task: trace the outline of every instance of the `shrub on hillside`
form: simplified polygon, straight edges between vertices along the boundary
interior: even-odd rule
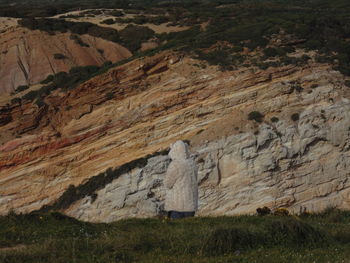
[[[20,104],[21,102],[21,98],[16,97],[16,98],[11,99],[11,104]]]
[[[154,36],[155,32],[147,27],[143,26],[139,26],[129,25],[119,32],[123,45],[127,47],[131,52],[134,52],[140,49],[142,43],[148,40]]]
[[[119,17],[124,16],[124,13],[122,11],[118,10],[114,10],[110,12],[110,15],[117,17]]]
[[[309,40],[305,43],[305,47],[310,50],[317,50],[322,48],[323,47],[322,43],[319,40],[311,39]]]
[[[118,31],[114,29],[110,28],[94,26],[93,26],[88,29],[87,34],[91,35],[92,36],[104,39],[110,41],[114,42],[118,42],[120,41],[120,37]]]
[[[279,208],[275,210],[273,214],[276,216],[288,216],[289,214],[289,213],[288,209],[284,208]]]
[[[70,35],[70,39],[75,41],[73,42],[83,47],[90,47],[90,45],[86,43],[77,35]]]
[[[108,100],[110,100],[114,98],[114,93],[113,92],[109,92],[105,94],[107,95],[104,97]]]
[[[39,107],[37,108],[41,108],[47,105],[44,101],[42,97],[38,97],[35,102],[35,104]]]
[[[263,121],[264,115],[257,111],[253,111],[249,113],[248,116],[248,120],[253,120],[259,123],[261,123]]]
[[[22,96],[22,99],[32,101],[37,97],[38,92],[36,90],[32,90],[34,91],[31,91]]]
[[[264,55],[269,58],[270,57],[275,57],[275,56],[279,55],[279,54],[277,50],[278,49],[273,48],[269,47],[271,48],[267,48],[263,50]]]
[[[271,122],[276,123],[280,120],[278,118],[274,116],[273,118],[272,116],[271,120],[270,118]]]
[[[140,16],[135,16],[133,20],[133,23],[140,25],[144,24],[148,22],[148,18],[147,20],[146,16],[142,15],[138,15]]]
[[[263,216],[271,214],[271,209],[265,206],[262,208],[257,208],[256,210],[258,215]]]
[[[297,113],[295,113],[291,115],[291,120],[294,121],[298,121],[299,119],[299,114]]]
[[[19,24],[24,27],[28,28],[32,30],[38,29],[49,33],[60,32],[64,33],[69,31],[73,34],[79,35],[88,34],[95,37],[99,37],[107,40],[115,42],[119,41],[119,36],[117,30],[111,28],[101,27],[89,22],[78,22],[66,21],[61,19],[43,18],[38,19],[32,18],[26,18],[19,20]],[[82,42],[77,38],[77,43],[83,46],[87,46],[80,43]]]
[[[101,22],[101,24],[105,24],[110,25],[115,23],[116,21],[115,20],[110,18],[111,19],[106,19]]]
[[[50,74],[47,78],[40,82],[40,84],[47,84],[53,81],[54,77],[54,75]]]
[[[22,86],[18,86],[15,90],[15,92],[21,92],[30,88],[29,87],[28,85],[20,85]]]
[[[54,59],[58,60],[62,60],[68,58],[66,56],[60,53],[55,53],[54,55]]]

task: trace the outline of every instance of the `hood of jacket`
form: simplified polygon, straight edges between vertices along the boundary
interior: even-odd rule
[[[169,153],[169,157],[173,160],[181,160],[188,159],[189,157],[189,153],[187,144],[182,141],[176,141],[175,143],[171,145],[171,149]]]

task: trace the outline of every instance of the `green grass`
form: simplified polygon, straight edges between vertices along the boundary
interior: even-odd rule
[[[344,212],[336,210],[330,210],[318,215],[310,215],[301,217],[255,216],[222,217],[210,218],[193,218],[182,220],[169,220],[161,218],[123,220],[108,224],[95,224],[82,222],[57,213],[40,213],[25,215],[11,215],[0,217],[0,248],[26,245],[21,249],[4,251],[0,249],[0,262],[112,262],[224,262],[349,262],[350,256],[350,212]]]

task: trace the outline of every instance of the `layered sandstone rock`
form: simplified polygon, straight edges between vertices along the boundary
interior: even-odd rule
[[[32,31],[18,27],[14,27],[1,34],[0,41],[0,93],[8,91],[12,91],[20,85],[29,85],[37,83],[45,79],[48,75],[57,73],[63,71],[68,71],[75,66],[100,65],[107,61],[115,62],[127,58],[132,55],[127,49],[115,43],[86,35],[78,36],[87,46],[82,47],[72,38],[70,33],[61,33],[52,35],[38,30]],[[55,58],[55,54],[59,54],[63,55],[62,59]]]
[[[169,144],[178,139],[191,140],[192,150],[198,153],[197,159],[201,174],[199,215],[214,215],[252,213],[258,206],[287,207],[296,212],[302,207],[316,212],[331,204],[349,210],[349,129],[349,91],[344,85],[344,76],[325,65],[311,64],[302,67],[290,66],[265,70],[243,69],[230,72],[219,72],[216,67],[198,67],[199,62],[176,53],[164,53],[153,57],[133,61],[94,78],[68,93],[57,92],[44,99],[47,105],[40,108],[28,102],[4,106],[0,111],[0,143],[0,211],[3,215],[12,209],[18,212],[29,212],[54,203],[71,185],[80,186],[108,168],[115,168],[152,153],[168,148]],[[120,218],[153,216],[162,211],[164,196],[163,177],[169,161],[168,156],[161,155],[151,158],[145,166],[132,168],[105,185],[99,185],[97,189],[65,208],[65,212],[78,218],[91,221],[112,221]],[[258,111],[265,115],[263,123],[246,120],[251,111]],[[299,113],[299,120],[293,121],[290,115]],[[278,117],[278,122],[269,121],[273,117]]]
[[[349,138],[350,116],[350,100],[343,100],[334,104],[312,105],[302,112],[299,123],[289,123],[283,120],[273,124],[262,123],[255,134],[249,132],[231,136],[203,145],[198,145],[192,149],[197,152],[197,162],[199,166],[200,184],[200,204],[199,215],[209,216],[220,215],[253,214],[258,207],[268,206],[273,209],[287,207],[291,212],[296,213],[305,211],[318,212],[329,207],[337,207],[343,209],[350,209],[350,183],[349,179],[350,157]],[[164,200],[166,190],[162,183],[170,160],[167,155],[161,155],[150,159],[145,167],[132,170],[95,192],[95,199],[90,195],[77,202],[67,211],[69,215],[88,221],[109,222],[128,217],[145,217],[156,216],[164,210]]]

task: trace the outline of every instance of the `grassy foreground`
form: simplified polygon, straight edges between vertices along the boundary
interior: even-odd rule
[[[202,218],[194,218],[182,220],[152,219],[129,219],[107,224],[94,224],[81,222],[58,213],[53,213],[22,215],[11,214],[7,216],[0,217],[0,262],[12,263],[21,262],[133,262],[252,262],[304,262],[350,262],[350,212],[344,212],[332,209],[317,215],[310,215],[301,217],[291,216],[249,216]]]

